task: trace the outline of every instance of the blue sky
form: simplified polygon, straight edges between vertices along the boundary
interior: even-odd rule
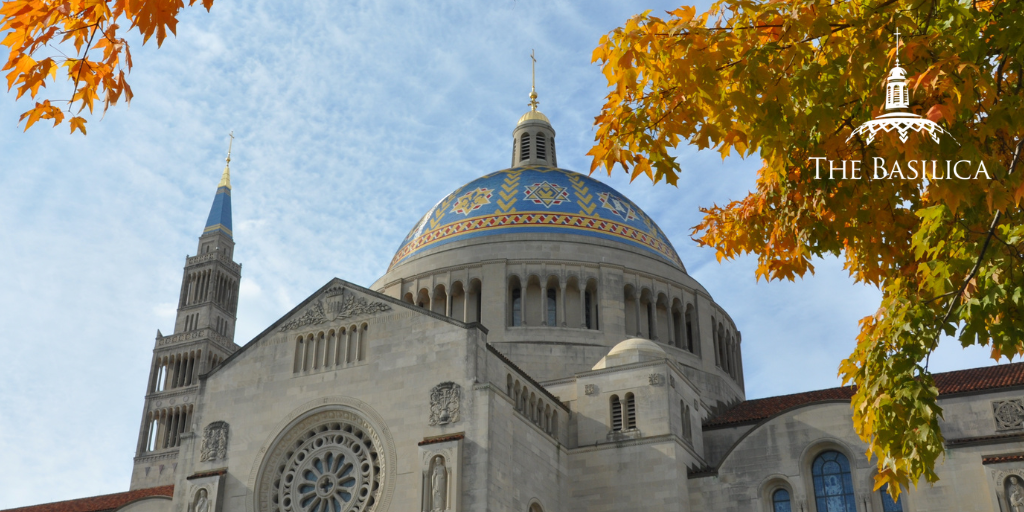
[[[235,342],[244,344],[334,276],[367,286],[384,272],[402,238],[431,205],[464,182],[510,165],[512,128],[528,104],[531,48],[536,50],[539,105],[555,127],[561,166],[586,173],[594,121],[608,89],[590,55],[599,38],[642,10],[666,11],[679,5],[670,1],[454,0],[439,2],[217,0],[210,14],[198,7],[184,10],[177,37],[156,45],[133,45],[135,101],[91,117],[86,138],[40,124],[24,134],[16,119],[31,104],[8,93],[0,103],[0,461],[0,509],[127,490],[156,329],[171,333],[184,258],[194,252],[221,173],[230,129],[236,133],[232,165],[235,259],[244,265]],[[698,247],[688,236],[700,217],[698,207],[740,198],[753,186],[757,163],[684,148],[678,151],[685,170],[677,188],[629,180],[624,173],[600,177],[639,204],[669,236],[689,270],[731,315],[743,333],[747,394],[752,398],[837,386],[837,363],[853,349],[858,319],[877,309],[879,292],[852,282],[836,259],[817,262],[817,274],[795,282],[755,283],[753,257],[717,264],[712,250]],[[932,370],[941,371],[992,364],[985,350],[946,343],[931,360]]]

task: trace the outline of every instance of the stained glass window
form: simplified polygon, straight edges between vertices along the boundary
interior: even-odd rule
[[[903,512],[902,497],[899,498],[894,502],[890,496],[887,488],[888,484],[886,484],[880,489],[883,508],[883,512]]]
[[[549,288],[546,293],[547,297],[547,306],[546,310],[547,314],[547,321],[546,325],[551,326],[557,326],[557,309],[556,292],[554,288]]]
[[[780,489],[773,492],[772,498],[773,512],[791,512],[791,504],[789,492],[785,489]]]
[[[817,512],[856,512],[852,478],[848,459],[841,453],[834,451],[826,451],[818,456],[814,461],[812,467],[812,472]]]
[[[512,290],[512,326],[518,326],[522,325],[522,309],[521,290],[517,288]]]

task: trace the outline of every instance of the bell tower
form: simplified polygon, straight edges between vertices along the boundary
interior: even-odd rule
[[[228,157],[205,227],[198,241],[197,254],[186,258],[173,334],[165,336],[157,330],[150,375],[146,389],[145,402],[130,489],[137,489],[173,484],[182,435],[201,428],[193,423],[199,378],[239,348],[233,341],[235,326],[241,266],[233,260],[234,242],[232,232],[230,166],[231,147],[229,143]]]

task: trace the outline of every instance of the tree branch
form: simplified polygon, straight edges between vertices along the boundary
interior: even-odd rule
[[[996,227],[1001,216],[1002,211],[997,211],[994,215],[982,246],[981,250],[971,271],[966,277],[960,287],[955,297],[950,303],[944,316],[940,324],[945,325],[949,319],[952,313],[970,282],[974,279],[984,259],[985,254],[993,236]],[[1021,149],[1024,144],[1024,138],[1020,138],[1022,139],[1017,143],[1007,175],[1009,176],[1013,173],[1018,162]]]

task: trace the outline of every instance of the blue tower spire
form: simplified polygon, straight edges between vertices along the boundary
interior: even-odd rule
[[[223,172],[203,234],[206,235],[220,231],[230,238],[232,237],[231,196],[230,173],[229,167],[230,163],[231,145],[233,142],[233,131],[232,133],[225,168]]]

